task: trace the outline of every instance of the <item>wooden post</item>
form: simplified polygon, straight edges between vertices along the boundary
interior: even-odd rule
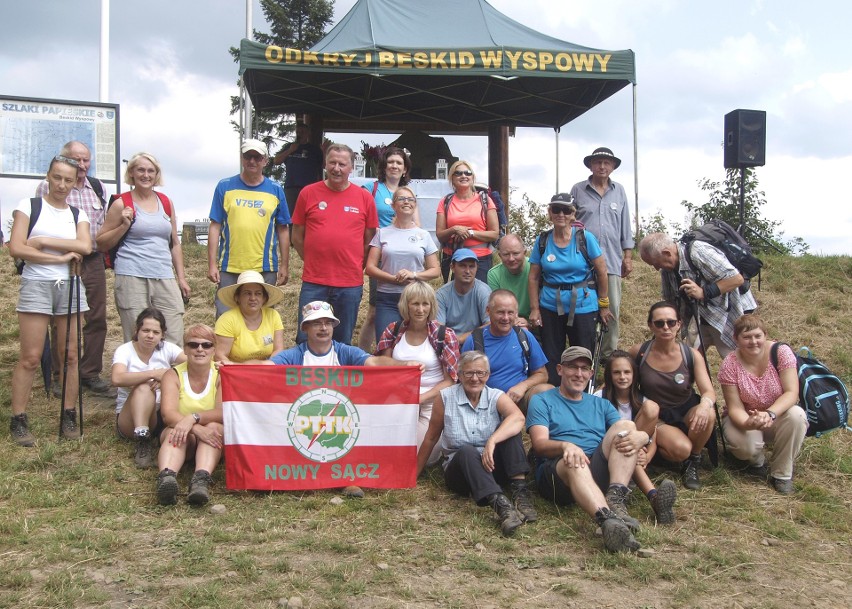
[[[488,135],[488,148],[489,156],[488,160],[489,180],[490,189],[499,191],[506,206],[506,212],[508,216],[509,198],[509,183],[508,174],[509,164],[508,145],[509,127],[504,125],[489,126]]]
[[[181,243],[185,245],[186,244],[198,244],[197,237],[196,227],[194,223],[184,223],[182,231],[182,238]]]

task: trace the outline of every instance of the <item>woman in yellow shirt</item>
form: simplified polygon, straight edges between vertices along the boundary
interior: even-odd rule
[[[178,492],[177,475],[186,460],[194,456],[195,468],[189,487],[187,500],[191,505],[200,506],[208,502],[211,474],[221,458],[224,441],[223,415],[218,370],[213,360],[215,337],[212,327],[196,323],[185,332],[183,344],[187,360],[166,372],[161,379],[161,414],[166,427],[160,437],[161,446],[158,456],[157,498],[160,505],[176,504]]]
[[[255,271],[246,271],[240,274],[236,284],[224,287],[218,290],[219,301],[231,308],[216,321],[215,332],[217,337],[215,359],[223,364],[236,364],[252,361],[265,360],[284,349],[284,330],[280,314],[271,307],[282,301],[285,293],[278,287],[265,283],[262,275]]]

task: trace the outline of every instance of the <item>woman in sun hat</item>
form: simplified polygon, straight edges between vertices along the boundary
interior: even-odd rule
[[[237,283],[219,289],[217,293],[218,299],[229,308],[215,323],[216,342],[215,359],[223,364],[234,364],[267,359],[284,348],[284,329],[280,314],[272,307],[283,300],[284,294],[280,288],[265,282],[263,277],[258,271],[245,271],[238,276]]]

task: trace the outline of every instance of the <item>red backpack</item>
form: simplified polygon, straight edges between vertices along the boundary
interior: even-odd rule
[[[111,196],[107,212],[114,202],[120,201],[124,207],[130,207],[133,211],[133,215],[131,221],[131,227],[135,220],[136,213],[131,191]],[[104,253],[105,267],[108,269],[113,269],[116,256],[118,250],[127,237],[130,227],[128,229],[115,245]],[[168,197],[162,193],[155,191],[166,214],[171,218],[172,216],[172,206]],[[171,248],[173,244],[170,237],[169,247]]]

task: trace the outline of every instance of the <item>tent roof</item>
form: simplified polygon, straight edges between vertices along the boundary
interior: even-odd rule
[[[636,80],[633,51],[611,51],[582,47],[541,34],[504,16],[483,0],[433,0],[429,2],[400,4],[397,0],[359,0],[337,25],[309,51],[268,46],[243,39],[239,67],[256,109],[287,113],[313,113],[323,116],[326,128],[351,128],[391,131],[406,128],[426,128],[482,132],[492,125],[560,127]]]

